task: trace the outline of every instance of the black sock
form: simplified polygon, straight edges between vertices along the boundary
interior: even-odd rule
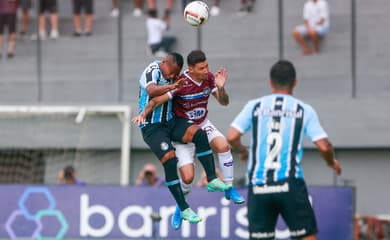
[[[165,175],[166,184],[168,187],[176,202],[181,210],[182,211],[189,207],[188,203],[186,201],[183,193],[181,187],[179,178],[177,172],[177,158],[175,157],[170,159],[163,164]]]
[[[192,142],[195,144],[196,148],[196,155],[201,163],[205,171],[207,177],[207,181],[209,182],[214,179],[216,178],[215,170],[215,166],[213,154],[209,144],[208,139],[206,134],[203,130],[199,129],[195,134]]]

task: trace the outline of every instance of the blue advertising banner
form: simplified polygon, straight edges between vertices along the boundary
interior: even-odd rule
[[[129,187],[107,186],[39,186],[4,185],[0,187],[0,221],[1,225],[0,238],[18,239],[22,238],[43,239],[90,238],[113,239],[159,239],[163,238],[170,239],[248,239],[248,225],[246,205],[236,205],[226,200],[223,193],[209,193],[204,189],[194,188],[188,199],[191,206],[204,220],[198,224],[191,225],[185,221],[180,230],[174,231],[170,225],[170,220],[175,208],[174,201],[166,187]],[[317,218],[319,231],[318,240],[352,240],[353,209],[354,195],[352,188],[342,187],[308,187]],[[282,221],[279,221],[277,229],[277,239],[284,240],[289,239],[289,233]],[[162,216],[160,221],[153,221],[151,214]],[[245,197],[247,189],[238,189]]]

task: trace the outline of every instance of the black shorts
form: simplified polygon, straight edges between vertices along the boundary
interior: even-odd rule
[[[164,123],[160,123],[150,124],[147,125],[141,129],[143,138],[148,145],[152,151],[158,158],[160,161],[166,153],[174,149],[171,142],[172,141],[182,142],[182,139],[186,131],[190,126],[194,124],[193,122],[183,118],[177,118],[175,117],[169,121]]]
[[[5,27],[6,29],[7,27],[9,35],[10,34],[16,32],[16,14],[0,14],[0,35],[3,35]]]
[[[275,239],[275,230],[277,219],[280,213],[289,228],[290,232],[292,238],[300,238],[311,235],[316,234],[318,231],[314,212],[309,200],[309,197],[305,182],[301,179],[292,178],[270,185],[264,186],[250,186],[248,193],[248,215],[250,239]]]
[[[73,13],[76,15],[80,15],[82,8],[86,14],[89,15],[93,14],[93,0],[73,0]]]
[[[31,9],[32,5],[32,0],[21,0],[19,1],[20,3],[19,7],[20,6],[22,10],[26,11],[30,9]]]
[[[42,14],[46,12],[55,13],[59,12],[58,11],[57,0],[40,0],[40,14]]]

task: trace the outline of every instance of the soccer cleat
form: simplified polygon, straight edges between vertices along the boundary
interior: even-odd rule
[[[177,230],[180,229],[182,221],[180,208],[179,207],[177,204],[176,207],[174,214],[172,215],[171,224],[173,228],[173,229]]]
[[[210,192],[217,192],[215,191],[223,192],[231,188],[231,186],[227,185],[220,180],[221,179],[216,178],[214,179],[208,183],[207,183],[206,187],[209,193]]]
[[[182,211],[180,215],[183,220],[186,220],[193,224],[196,223],[200,222],[202,220],[201,217],[196,214],[191,208],[188,208],[183,211]]]
[[[245,202],[245,201],[244,197],[239,194],[236,190],[236,189],[232,187],[232,188],[229,189],[225,191],[225,197],[227,200],[231,200],[236,204],[241,204]]]

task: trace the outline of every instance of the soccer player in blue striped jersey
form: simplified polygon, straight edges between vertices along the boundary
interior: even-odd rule
[[[237,152],[242,160],[247,161],[247,170],[249,182],[248,195],[248,215],[250,239],[275,239],[275,228],[278,215],[281,214],[290,230],[291,237],[295,239],[316,240],[317,226],[315,216],[309,201],[306,185],[304,181],[301,163],[303,154],[303,136],[308,136],[315,144],[328,166],[332,168],[337,174],[341,174],[341,167],[334,154],[334,150],[325,132],[321,126],[315,110],[309,105],[292,96],[296,81],[296,73],[292,62],[281,60],[274,64],[270,71],[272,94],[249,101],[233,121],[227,135],[228,141]],[[241,143],[241,136],[251,130],[251,140],[249,149]]]
[[[231,188],[216,177],[214,160],[206,133],[195,123],[186,119],[173,116],[172,111],[172,102],[168,101],[145,116],[138,116],[132,119],[134,123],[140,124],[142,135],[145,142],[163,165],[165,174],[165,182],[181,211],[180,216],[191,223],[196,223],[202,220],[189,206],[184,197],[180,184],[177,171],[177,158],[173,147],[171,141],[176,141],[184,143],[189,142],[193,142],[196,147],[196,153],[199,160],[204,168],[207,175],[208,182],[207,187],[209,191],[225,191]],[[183,57],[177,53],[171,53],[161,61],[156,61],[147,66],[141,75],[140,79],[139,102],[139,109],[141,113],[151,99],[167,92],[181,87],[184,81],[180,79],[173,83],[178,76],[183,66]]]

